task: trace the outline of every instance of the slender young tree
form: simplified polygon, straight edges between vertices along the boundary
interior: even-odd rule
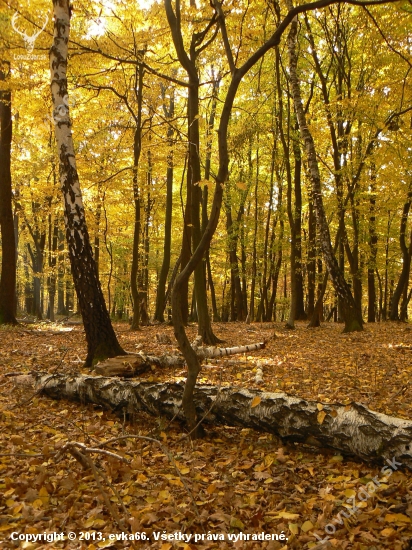
[[[188,102],[187,106],[188,122],[188,160],[187,183],[187,197],[185,215],[185,223],[182,246],[182,271],[185,266],[185,261],[190,258],[190,254],[186,257],[189,248],[188,235],[191,234],[193,248],[197,247],[201,239],[202,231],[200,215],[200,207],[202,199],[202,193],[200,185],[201,177],[201,171],[199,151],[200,146],[199,125],[199,91],[200,83],[197,66],[198,57],[215,38],[217,32],[213,32],[211,38],[205,40],[208,34],[215,26],[217,14],[213,14],[203,30],[192,35],[188,54],[185,49],[181,23],[180,0],[176,1],[174,11],[171,0],[164,0],[165,9],[173,41],[179,61],[187,73],[188,77]],[[205,272],[201,264],[197,264],[194,273],[196,302],[198,318],[198,332],[202,337],[203,341],[208,344],[215,344],[220,341],[213,332],[207,303],[206,282]],[[186,288],[180,299],[184,320],[186,312]]]
[[[166,304],[165,300],[166,292],[166,284],[170,266],[171,251],[172,229],[173,193],[173,179],[174,175],[173,156],[173,142],[174,128],[170,122],[167,132],[167,142],[169,149],[167,156],[166,194],[165,225],[164,250],[163,260],[159,278],[156,301],[155,320],[162,322],[164,321],[164,312]],[[174,90],[170,91],[169,106],[166,105],[166,88],[162,85],[161,89],[163,102],[163,111],[166,118],[170,120],[174,117],[174,107],[175,103]]]
[[[133,148],[133,189],[134,207],[135,211],[132,259],[131,274],[131,291],[133,302],[133,314],[131,330],[138,330],[140,321],[139,308],[138,274],[139,270],[139,253],[141,226],[141,200],[138,176],[138,171],[142,146],[142,112],[143,90],[143,83],[144,69],[141,63],[136,69],[135,78],[136,80],[135,85],[137,104],[137,115],[133,114],[136,126],[135,125]]]
[[[16,247],[12,208],[11,152],[12,132],[11,99],[11,92],[8,90],[0,90],[0,229],[2,248],[2,259],[0,283],[0,324],[16,324],[15,311],[16,265]],[[6,80],[7,75],[4,68],[0,67],[0,82]]]
[[[101,288],[87,228],[79,179],[76,164],[68,105],[67,70],[68,49],[70,26],[70,8],[68,0],[53,0],[54,16],[54,36],[50,54],[51,90],[54,114],[59,120],[55,127],[55,134],[58,152],[61,188],[64,200],[64,215],[69,258],[80,310],[83,320],[88,348],[86,362],[86,366],[91,366],[100,359],[126,354],[118,342],[112,326]]]
[[[402,268],[397,285],[392,297],[391,305],[390,320],[394,321],[399,320],[399,316],[398,312],[399,304],[404,288],[408,283],[411,261],[411,256],[410,249],[412,246],[412,230],[410,240],[411,244],[408,249],[406,237],[408,217],[412,203],[412,181],[411,179],[408,190],[407,199],[403,206],[400,226],[399,241],[402,254]]]
[[[193,396],[200,365],[197,355],[191,346],[185,331],[181,303],[181,298],[190,276],[201,261],[204,254],[209,246],[217,227],[223,198],[223,187],[228,178],[229,170],[228,129],[233,106],[239,86],[243,78],[249,71],[269,50],[278,45],[284,32],[299,13],[316,9],[332,4],[335,0],[322,0],[300,6],[289,10],[288,14],[282,19],[271,37],[250,56],[241,66],[237,67],[228,38],[224,14],[219,0],[214,0],[213,5],[218,15],[218,21],[231,73],[231,79],[223,103],[218,132],[219,166],[209,220],[201,239],[188,262],[177,278],[173,289],[172,300],[174,333],[188,366],[188,374],[183,395],[182,404],[186,419],[194,437],[201,435],[196,427],[196,411]],[[319,178],[316,188],[315,204],[316,210],[324,213],[320,206],[323,208]],[[328,237],[331,250],[329,231],[325,217],[324,223],[318,225],[322,231],[321,235],[322,241]],[[352,298],[351,311],[356,312],[356,321],[358,325],[358,314]],[[373,0],[365,5],[385,3],[381,0]],[[349,3],[363,5],[363,3],[353,0]],[[343,291],[351,292],[346,284]],[[298,97],[302,105],[299,92]]]
[[[288,40],[289,66],[291,90],[301,135],[304,142],[308,159],[308,165],[312,186],[312,192],[323,255],[335,290],[342,303],[345,326],[345,332],[359,331],[363,330],[363,322],[361,314],[355,303],[349,287],[338,265],[331,242],[329,229],[323,204],[321,182],[314,140],[307,124],[301,96],[299,79],[297,73],[297,61],[296,44],[298,25],[297,19],[294,19],[291,24]],[[288,0],[288,7],[292,11],[292,2]]]

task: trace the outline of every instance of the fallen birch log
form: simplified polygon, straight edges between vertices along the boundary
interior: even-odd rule
[[[194,398],[199,418],[207,414],[205,422],[218,424],[247,427],[279,435],[285,441],[301,443],[322,448],[331,448],[347,455],[355,456],[367,461],[396,458],[403,466],[412,469],[412,422],[372,411],[357,402],[347,406],[339,404],[322,404],[281,393],[274,393],[231,387],[218,388],[212,385],[196,385]],[[139,411],[145,411],[155,415],[161,415],[171,418],[176,415],[180,419],[184,420],[180,405],[184,387],[184,383],[151,383],[90,376],[44,375],[38,374],[33,380],[37,389],[43,394],[56,399],[66,398],[84,403],[93,403],[121,414],[135,415]]]
[[[183,356],[165,354],[159,357],[146,355],[142,353],[136,354],[129,354],[125,356],[118,356],[113,358],[109,358],[97,364],[94,369],[96,373],[102,376],[111,377],[115,376],[129,378],[139,375],[149,370],[152,366],[161,368],[179,366],[183,366],[184,362]],[[197,340],[191,345],[201,361],[207,358],[213,358],[243,353],[250,353],[264,348],[266,343],[260,343],[228,348],[202,347],[198,344],[201,342]]]
[[[250,353],[265,348],[265,342],[260,342],[262,343],[251,344],[243,346],[239,346],[230,348],[203,347],[199,347],[196,343],[192,343],[193,348],[200,359],[209,358],[213,358],[232,355],[242,353]]]

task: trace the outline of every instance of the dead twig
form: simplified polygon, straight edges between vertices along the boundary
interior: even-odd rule
[[[82,443],[78,442],[68,442],[59,450],[56,456],[57,461],[61,460],[62,457],[65,452],[71,453],[72,449],[75,448],[81,449],[82,453],[97,453],[102,454],[121,461],[127,464],[130,462],[127,459],[119,455],[109,451],[97,448],[89,447]]]
[[[83,444],[78,442],[69,442],[60,449],[56,457],[58,462],[66,452],[70,454],[82,465],[84,469],[91,469],[97,486],[101,493],[107,508],[117,525],[123,531],[130,531],[116,509],[112,504],[109,497],[102,484],[98,476],[100,476],[111,489],[122,507],[123,513],[127,516],[128,512],[119,493],[107,477],[104,472],[97,467],[87,453],[95,452],[118,459],[124,462],[128,463],[127,459],[116,454],[102,449],[88,448]],[[136,548],[132,540],[131,542],[132,549]]]

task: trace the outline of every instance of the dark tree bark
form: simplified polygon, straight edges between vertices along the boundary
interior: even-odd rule
[[[307,315],[304,306],[304,296],[302,260],[302,198],[301,177],[302,163],[299,139],[293,138],[294,166],[294,195],[295,201],[293,213],[294,221],[295,243],[295,283],[296,301],[295,320],[307,320]],[[295,130],[298,131],[297,123]]]
[[[46,232],[45,228],[41,227],[42,223],[38,216],[40,205],[37,203],[32,203],[32,210],[35,222],[34,227],[32,225],[26,218],[25,220],[31,236],[33,240],[33,249],[29,242],[27,245],[28,251],[31,259],[33,275],[33,301],[31,313],[35,315],[39,321],[43,319],[43,310],[41,300],[41,282],[43,271],[45,246],[46,244]]]
[[[257,139],[256,160],[256,171],[254,191],[254,222],[253,233],[252,256],[252,266],[250,290],[250,302],[248,316],[249,322],[255,320],[255,291],[257,275],[257,247],[259,212],[258,190],[259,178],[259,134]],[[252,176],[252,164],[250,161],[251,173]]]
[[[410,276],[406,277],[402,296],[402,300],[400,308],[400,321],[405,322],[408,320],[408,305],[410,301],[411,297],[412,289],[408,292],[409,284],[409,277]],[[411,264],[412,254],[412,230],[411,230],[409,242],[408,254],[409,256],[409,268]]]
[[[309,172],[312,182],[312,191],[321,244],[324,257],[335,290],[342,303],[345,325],[345,332],[359,331],[363,329],[363,321],[360,313],[355,303],[349,287],[340,270],[334,254],[331,243],[329,229],[324,210],[321,187],[321,182],[314,141],[307,124],[301,97],[299,80],[297,74],[296,38],[297,34],[297,20],[291,22],[291,27],[288,39],[288,43],[291,89],[301,134],[304,142],[308,159]]]
[[[389,281],[388,280],[389,255],[390,230],[393,218],[390,211],[388,211],[388,217],[386,234],[385,241],[385,270],[384,291],[382,313],[382,320],[386,321],[388,317],[388,299],[389,301],[388,285]]]
[[[272,294],[269,302],[267,319],[268,321],[272,319],[276,322],[277,310],[277,306],[276,301],[277,297],[278,283],[280,273],[283,259],[283,247],[284,229],[283,206],[283,181],[277,166],[276,173],[278,190],[277,203],[278,206],[273,229],[273,243],[272,241],[273,257],[272,263],[274,266],[272,276]],[[279,232],[276,244],[275,235],[276,226],[279,219]]]
[[[371,169],[370,194],[369,201],[370,205],[369,212],[369,249],[368,272],[368,322],[372,323],[376,321],[377,313],[377,304],[375,278],[376,263],[378,236],[376,230],[376,179],[376,172],[374,164],[372,164]]]
[[[149,295],[149,280],[148,269],[150,246],[150,235],[149,235],[151,215],[152,208],[154,203],[151,197],[152,177],[152,157],[150,147],[147,152],[147,160],[148,164],[147,175],[147,195],[146,204],[144,210],[145,214],[144,225],[142,235],[142,248],[140,256],[140,272],[138,277],[139,285],[139,289],[138,293],[139,299],[139,307],[140,323],[143,325],[148,325],[150,321],[148,309]]]
[[[293,192],[292,185],[291,151],[290,140],[290,120],[291,116],[290,109],[290,102],[287,103],[287,119],[284,123],[283,89],[282,91],[281,73],[280,69],[281,65],[281,58],[279,48],[276,48],[275,66],[277,87],[278,105],[279,133],[283,149],[286,171],[287,189],[286,193],[287,205],[287,212],[290,230],[290,289],[290,303],[289,314],[286,327],[294,330],[297,310],[297,290],[296,267],[296,234],[295,219],[293,210],[292,199]],[[282,311],[282,322],[283,320],[284,311]],[[284,127],[286,125],[286,132]]]
[[[408,282],[411,262],[411,256],[408,249],[408,245],[406,243],[406,233],[408,217],[412,202],[412,180],[409,185],[409,189],[406,202],[404,203],[400,225],[399,242],[403,260],[401,273],[395,290],[392,296],[390,314],[390,320],[393,321],[399,320],[399,316],[398,312],[399,304],[406,283]],[[412,242],[412,231],[411,233],[411,244]]]
[[[59,232],[59,221],[57,216],[55,214],[53,219],[51,208],[53,203],[53,197],[49,197],[49,208],[50,210],[48,218],[48,261],[49,273],[47,281],[49,300],[47,315],[48,319],[53,322],[55,321],[55,301],[57,277],[56,269],[57,261],[58,238]],[[58,177],[56,167],[55,160],[54,157],[52,161],[53,177],[53,185],[56,189],[58,182]],[[50,133],[49,144],[50,150],[52,146],[52,133]]]
[[[213,143],[213,133],[216,115],[217,101],[221,77],[219,73],[215,78],[212,66],[213,86],[213,90],[211,104],[211,111],[207,125],[206,136],[206,152],[204,177],[207,183],[209,182],[211,174],[212,145]],[[212,305],[213,319],[215,321],[220,321],[220,316],[217,307],[215,288],[214,284],[210,258],[210,248],[206,252],[206,257],[207,283],[211,298]],[[202,232],[204,232],[207,226],[208,220],[208,183],[203,187],[202,206]]]
[[[102,207],[101,187],[100,182],[98,185],[96,201],[97,201],[96,207],[95,220],[95,226],[94,249],[94,257],[96,265],[97,272],[99,276],[100,258],[100,227]]]
[[[273,262],[274,258],[273,249],[273,244],[274,234],[276,223],[272,229],[271,242],[269,242],[270,228],[271,227],[274,190],[275,158],[275,146],[273,146],[272,153],[270,179],[269,198],[265,229],[265,233],[263,255],[263,266],[261,284],[262,292],[260,306],[260,314],[257,318],[257,321],[269,321],[268,314],[269,309],[268,288],[274,267]]]
[[[55,306],[56,284],[57,276],[56,272],[57,256],[56,258],[58,239],[58,221],[56,218],[52,223],[52,217],[50,213],[49,218],[49,232],[48,237],[49,253],[48,262],[50,273],[48,279],[49,304],[48,309],[48,319],[53,322],[55,321]]]
[[[308,289],[307,300],[308,304],[307,309],[308,318],[311,319],[315,310],[315,300],[316,278],[316,218],[314,210],[312,197],[310,195],[309,200],[308,234],[308,246],[307,269],[308,280],[307,291]]]
[[[11,150],[12,135],[11,92],[7,90],[0,90],[0,228],[2,248],[2,258],[0,284],[0,324],[16,324],[17,322],[15,315],[16,281],[16,246],[12,206]],[[0,66],[0,82],[4,82],[7,76],[4,68]]]
[[[360,174],[359,168],[352,181],[348,185],[348,196],[351,200],[353,228],[353,248],[350,247],[345,225],[345,212],[347,200],[343,199],[343,180],[342,169],[346,163],[347,147],[347,142],[352,126],[353,119],[346,120],[338,101],[336,116],[333,115],[330,97],[330,91],[331,87],[323,71],[307,15],[305,13],[305,21],[308,32],[309,41],[316,71],[319,78],[326,111],[326,117],[331,139],[335,181],[338,204],[339,228],[341,239],[339,246],[339,256],[338,260],[339,268],[343,275],[345,266],[344,255],[346,250],[352,276],[354,299],[360,313],[362,312],[362,285],[359,261],[359,218],[355,202],[354,193]],[[333,44],[329,44],[332,58],[332,63],[335,68],[334,86],[336,91],[336,98],[341,99],[344,95],[344,86],[348,88],[347,95],[351,96],[351,80],[350,67],[345,67],[347,55],[347,39],[344,25],[341,21],[339,7],[335,22],[336,26],[333,40],[339,45],[335,49]],[[338,320],[342,321],[344,305],[342,298],[338,296]],[[367,155],[374,149],[368,148]],[[359,167],[364,165],[363,159]]]
[[[65,285],[65,265],[64,242],[65,238],[63,232],[59,230],[58,237],[58,263],[57,278],[58,276],[57,285],[57,315],[67,315],[65,304],[65,291],[64,293]]]
[[[70,28],[70,9],[68,0],[54,0],[54,36],[50,54],[51,89],[54,112],[59,113],[59,123],[55,125],[55,133],[58,150],[61,188],[64,200],[64,215],[69,257],[80,310],[83,320],[87,343],[87,351],[86,366],[90,366],[101,359],[125,354],[118,342],[109,317],[98,277],[87,227],[75,157],[71,128],[71,124],[67,99],[68,95],[66,74],[67,68],[69,34]]]
[[[230,196],[230,190],[228,188],[225,201],[226,219],[226,227],[228,238],[229,255],[230,263],[231,282],[230,319],[233,321],[246,321],[247,311],[245,307],[240,275],[239,263],[237,250],[239,239],[239,226],[242,221],[243,215],[243,206],[246,199],[246,192],[244,192],[241,198],[241,202],[238,213],[236,222],[233,222],[231,201]]]
[[[196,249],[200,242],[202,235],[200,215],[200,208],[202,201],[201,174],[199,150],[200,146],[199,127],[199,88],[200,84],[197,67],[198,56],[215,37],[216,31],[208,41],[204,43],[209,32],[215,25],[216,21],[215,13],[203,30],[192,35],[188,54],[185,49],[182,33],[180,7],[180,2],[176,1],[176,12],[172,9],[171,0],[164,0],[167,17],[178,59],[188,76],[188,101],[187,105],[188,123],[188,159],[187,182],[187,196],[186,211],[190,210],[190,223],[185,220],[184,241],[187,240],[186,230],[191,226],[191,234],[193,249]],[[214,344],[220,340],[213,333],[207,304],[206,281],[204,266],[199,262],[194,271],[196,306],[198,321],[198,332],[205,343]],[[187,282],[181,288],[182,295],[180,299],[181,306],[185,311],[186,303]],[[188,243],[183,241],[182,250],[182,270],[186,265]],[[183,312],[183,319],[185,319],[185,312]]]
[[[134,134],[133,151],[133,188],[134,210],[135,219],[134,220],[134,227],[132,257],[132,261],[130,278],[131,286],[131,292],[133,304],[133,313],[131,326],[131,330],[139,330],[140,322],[139,297],[138,284],[139,262],[139,254],[141,223],[141,201],[138,177],[138,172],[142,143],[142,112],[143,90],[143,81],[144,71],[143,66],[141,63],[136,70],[136,82],[137,106],[136,125]]]
[[[165,299],[167,279],[170,267],[171,249],[172,221],[173,193],[173,176],[174,172],[173,161],[173,140],[174,130],[170,122],[167,133],[167,142],[169,149],[167,157],[166,192],[165,224],[164,235],[164,254],[157,289],[155,316],[155,321],[164,322]],[[169,105],[166,107],[166,90],[162,85],[163,109],[166,119],[171,120],[174,116],[174,91],[172,91],[169,100]]]
[[[408,285],[406,282],[404,289],[404,293],[402,303],[401,302],[400,319],[401,321],[406,322],[408,319],[408,306],[410,301],[412,297],[412,286],[408,293]],[[409,246],[410,252],[411,255],[412,253],[412,236],[411,234],[410,248]]]

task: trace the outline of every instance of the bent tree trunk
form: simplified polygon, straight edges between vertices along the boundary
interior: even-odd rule
[[[86,366],[90,366],[101,359],[125,354],[118,342],[111,323],[102,292],[93,255],[87,228],[74,151],[68,105],[67,77],[66,73],[67,69],[68,47],[70,25],[69,4],[68,0],[53,1],[54,10],[54,38],[50,53],[51,90],[54,113],[59,115],[59,121],[55,126],[55,134],[58,150],[61,186],[64,199],[64,215],[68,250],[74,282],[84,326],[88,348]]]
[[[323,204],[320,174],[316,154],[315,144],[307,123],[301,96],[300,83],[297,74],[297,64],[296,41],[298,23],[296,18],[291,24],[288,40],[288,45],[291,89],[301,135],[305,145],[310,176],[312,183],[312,193],[323,254],[333,286],[342,304],[345,327],[344,332],[359,331],[363,330],[363,321],[360,312],[356,306],[350,289],[343,276],[333,252],[328,225]]]
[[[11,151],[12,133],[11,100],[11,92],[6,90],[0,90],[0,200],[0,232],[2,247],[2,259],[0,283],[0,324],[16,324],[15,309],[16,265],[16,246],[12,207]],[[0,81],[4,81],[6,77],[5,73],[0,68]]]
[[[211,385],[197,385],[194,391],[197,415],[204,417],[207,423],[247,427],[275,434],[288,442],[296,442],[318,447],[329,448],[366,460],[397,459],[397,465],[412,469],[412,422],[372,411],[357,402],[348,406],[337,404],[323,404],[319,412],[319,403],[281,393],[274,393],[230,387],[221,388]],[[37,389],[43,394],[56,399],[66,398],[84,403],[94,403],[113,410],[122,415],[127,414],[133,417],[141,410],[151,414],[184,419],[180,406],[184,389],[181,383],[170,383],[156,384],[147,382],[123,381],[112,378],[85,376],[54,375],[38,375],[35,381]],[[21,382],[27,381],[26,375]]]
[[[182,299],[186,299],[184,292],[190,276],[201,261],[204,254],[208,248],[218,225],[223,196],[223,186],[228,178],[229,169],[228,128],[232,109],[239,86],[243,78],[256,63],[271,49],[279,44],[284,31],[299,12],[314,9],[314,4],[310,4],[290,10],[280,23],[270,38],[250,57],[240,67],[236,67],[235,60],[227,36],[224,13],[220,8],[220,4],[217,0],[213,5],[219,15],[219,27],[224,39],[225,51],[231,71],[232,77],[227,90],[223,105],[218,131],[219,167],[215,180],[216,182],[209,220],[200,240],[190,259],[184,267],[176,280],[172,295],[172,302],[174,333],[188,366],[188,375],[182,402],[186,420],[191,427],[195,426],[196,412],[193,401],[193,394],[200,365],[196,355],[190,344],[185,331],[182,309]],[[171,29],[176,28],[176,17],[172,9],[170,0],[165,0],[165,6]],[[180,47],[183,51],[183,38],[179,38]]]

